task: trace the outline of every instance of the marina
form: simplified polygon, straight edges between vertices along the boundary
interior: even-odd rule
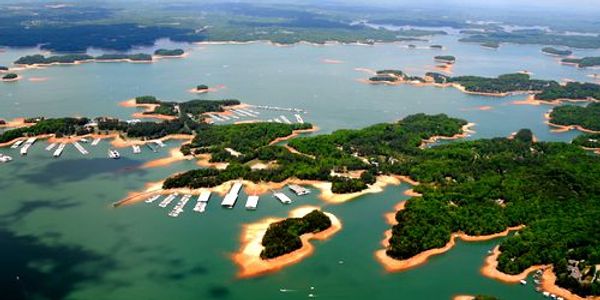
[[[168,206],[179,194],[177,193],[173,193],[168,196],[159,203],[159,207],[164,208]]]
[[[259,200],[259,196],[255,195],[252,195],[248,196],[245,206],[246,209],[249,210],[255,210],[257,207]]]
[[[20,147],[23,143],[25,141],[21,140],[19,140],[15,142],[11,147],[11,149],[15,149]]]
[[[66,146],[66,143],[61,143],[54,152],[53,155],[55,158],[60,157],[62,153]]]
[[[74,142],[73,144],[76,149],[77,149],[81,154],[86,155],[90,153],[78,142]]]
[[[153,140],[154,143],[160,147],[163,148],[166,146],[163,141],[159,140]]]
[[[58,143],[52,143],[48,145],[45,149],[47,151],[51,151],[57,144]]]
[[[91,146],[95,146],[98,145],[101,140],[100,138],[96,138],[92,141]]]
[[[4,163],[12,161],[12,157],[8,156],[9,155],[0,154],[0,163]]]
[[[276,192],[272,195],[277,199],[283,204],[288,204],[292,203],[292,201],[288,196],[281,192]]]
[[[298,123],[303,124],[304,124],[304,121],[302,117],[298,114],[294,114],[295,117]]]
[[[212,191],[205,190],[204,189],[198,197],[197,201],[200,202],[208,202],[210,200],[211,192]]]
[[[290,184],[289,186],[288,184],[288,188],[298,196],[310,194],[310,190],[299,185],[294,184]]]
[[[252,107],[265,110],[282,111],[287,111],[301,113],[305,113],[305,110],[297,108],[288,108],[275,106],[263,105],[253,105]]]
[[[221,206],[228,208],[233,208],[238,198],[239,194],[240,191],[242,187],[242,183],[238,182],[235,182],[228,193],[225,196],[221,203]]]
[[[24,156],[25,155],[27,155],[29,148],[36,142],[37,138],[33,137],[32,138],[28,138],[25,142],[20,150],[20,154]]]
[[[180,200],[174,207],[168,215],[171,217],[178,217],[180,213],[181,213],[184,211],[183,209],[185,206],[189,201],[192,196],[192,195],[187,194],[189,195],[184,195]]]

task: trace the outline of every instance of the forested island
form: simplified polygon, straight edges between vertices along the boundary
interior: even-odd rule
[[[18,79],[20,77],[17,74],[13,73],[8,73],[2,76],[2,78],[3,81],[10,81]]]
[[[586,48],[590,49],[595,48],[600,48],[600,40],[596,36],[578,35],[568,35],[546,32],[542,30],[514,30],[510,32],[501,30],[485,31],[487,32],[471,31],[467,32],[470,36],[459,39],[460,42],[484,43],[492,42],[497,43],[531,44],[563,46],[577,48]]]
[[[485,95],[504,96],[516,93],[529,93],[534,94],[534,99],[543,101],[570,100],[600,100],[600,85],[592,83],[572,82],[561,84],[553,80],[543,80],[533,79],[527,74],[518,73],[504,74],[494,78],[475,76],[450,76],[435,72],[427,72],[424,77],[413,76],[409,76],[400,70],[379,70],[376,75],[369,78],[369,81],[373,83],[392,83],[413,82],[435,84],[441,86],[454,86],[466,92]]]
[[[157,49],[154,53],[154,55],[159,56],[168,57],[181,56],[186,52],[182,49]]]
[[[563,50],[552,47],[545,47],[540,50],[544,53],[553,55],[558,56],[568,56],[572,54],[573,52],[570,50]]]
[[[451,64],[455,63],[456,59],[455,56],[447,55],[443,55],[439,56],[435,56],[434,59],[435,60],[439,62],[448,63],[446,64]]]
[[[482,47],[496,49],[500,47],[500,43],[498,42],[489,41],[480,44]]]
[[[141,53],[135,54],[103,54],[95,57],[85,54],[74,54],[50,56],[46,57],[40,54],[23,56],[16,60],[13,64],[26,66],[39,65],[62,64],[71,64],[96,61],[96,62],[117,61],[144,62],[153,62],[153,56],[149,54]],[[178,54],[180,49],[173,50],[159,49],[166,52],[157,56],[180,56],[184,53]]]
[[[207,85],[201,84],[202,85],[197,85],[195,89],[197,91],[208,91],[209,87]]]
[[[576,145],[590,149],[600,149],[600,133],[595,133],[597,134],[582,134],[573,139],[572,144]]]
[[[225,107],[239,105],[242,103],[236,99],[212,100],[205,100],[197,99],[184,102],[172,102],[162,101],[153,96],[141,96],[135,98],[135,104],[140,105],[152,105],[152,108],[143,113],[149,115],[180,116],[185,116],[189,118],[195,117],[200,119],[203,118],[202,114],[209,112],[223,112]]]
[[[9,70],[9,68],[5,66],[0,65],[0,72],[5,72]]]
[[[594,102],[595,103],[590,103],[585,107],[573,105],[565,105],[554,108],[549,115],[550,119],[550,123],[565,126],[578,126],[585,130],[600,131],[600,103]]]
[[[572,64],[577,66],[580,68],[599,66],[600,66],[600,57],[584,57],[582,58],[565,58],[560,61],[563,63],[568,64]]]
[[[332,225],[331,221],[328,216],[319,210],[314,210],[300,218],[288,218],[278,222],[270,224],[262,240],[262,244],[264,248],[260,254],[261,259],[270,259],[278,257],[282,255],[290,253],[302,247],[302,243],[300,236],[307,233],[317,233],[327,229]]]

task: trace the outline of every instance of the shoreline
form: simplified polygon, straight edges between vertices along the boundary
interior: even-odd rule
[[[588,129],[585,128],[580,125],[562,125],[553,123],[550,121],[551,119],[550,115],[552,111],[551,109],[550,111],[544,114],[545,121],[543,122],[547,125],[551,127],[552,127],[556,128],[554,129],[549,130],[554,133],[560,133],[567,132],[573,130],[577,130],[584,133],[593,134],[600,134],[600,131],[596,131]]]
[[[328,216],[332,223],[330,227],[318,233],[307,233],[300,236],[302,243],[302,247],[291,252],[272,259],[261,259],[260,254],[263,248],[262,243],[262,239],[270,224],[283,220],[278,218],[267,218],[251,224],[244,225],[240,237],[241,245],[238,251],[230,256],[231,258],[238,267],[237,278],[250,278],[278,271],[288,266],[298,263],[309,256],[315,251],[315,247],[310,241],[317,240],[323,241],[328,239],[342,229],[342,223],[336,216],[327,212],[323,212]],[[289,212],[289,217],[301,217],[315,209],[319,209],[319,207],[313,206],[302,206]]]
[[[419,148],[423,149],[427,147],[427,146],[435,143],[440,140],[453,140],[465,138],[470,136],[471,135],[476,133],[477,132],[472,129],[476,124],[477,123],[470,122],[462,126],[461,130],[462,132],[449,137],[447,136],[433,136],[425,140],[422,140],[422,142]]]
[[[321,129],[317,126],[313,124],[312,128],[308,129],[293,130],[291,134],[287,136],[283,137],[280,137],[275,139],[268,144],[269,146],[274,145],[281,142],[289,140],[303,134],[313,133],[318,131]]]
[[[15,70],[38,69],[42,69],[55,66],[72,66],[84,64],[89,63],[148,63],[154,63],[160,60],[165,59],[169,59],[184,58],[189,55],[186,51],[184,54],[175,56],[170,56],[152,55],[152,60],[133,60],[129,58],[115,59],[96,59],[96,58],[81,60],[76,60],[72,62],[55,62],[51,63],[29,64],[14,64],[15,68],[13,69]]]
[[[16,82],[23,79],[24,77],[20,75],[19,76],[18,73],[16,78],[8,79],[0,79],[0,81],[8,83],[12,82]]]
[[[486,257],[484,261],[484,265],[481,267],[480,272],[483,276],[503,282],[503,283],[514,284],[518,283],[522,280],[526,279],[530,273],[548,267],[545,265],[537,265],[531,266],[520,273],[512,275],[508,274],[502,272],[497,269],[498,262],[498,258],[501,253],[499,246],[495,246],[491,254]]]
[[[25,123],[25,118],[21,118],[23,117],[19,118],[15,118],[11,120],[3,120],[7,123],[5,124],[0,124],[0,128],[15,128],[28,127],[33,125],[36,123]]]

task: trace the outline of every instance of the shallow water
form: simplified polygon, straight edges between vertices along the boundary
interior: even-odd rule
[[[499,241],[462,243],[418,269],[387,275],[373,257],[388,226],[382,216],[405,197],[401,193],[408,186],[391,187],[378,194],[364,196],[343,205],[324,205],[315,193],[298,198],[291,206],[283,206],[268,194],[262,197],[257,211],[250,212],[243,209],[244,195],[233,210],[220,209],[220,197],[213,197],[205,214],[192,212],[192,201],[179,219],[168,218],[168,211],[146,203],[114,209],[109,205],[132,191],[141,189],[146,182],[161,180],[170,174],[195,167],[194,162],[179,162],[167,167],[148,169],[139,168],[145,161],[169,155],[167,147],[154,154],[144,148],[142,155],[133,155],[130,148],[121,149],[123,159],[116,161],[106,159],[107,141],[96,147],[84,145],[92,153],[84,157],[69,145],[61,158],[54,159],[44,149],[46,142],[35,143],[28,157],[19,157],[17,150],[4,148],[0,151],[16,158],[12,163],[0,165],[0,257],[3,294],[13,298],[25,295],[29,298],[106,299],[301,299],[310,295],[334,299],[388,299],[393,298],[448,299],[457,294],[489,294],[505,299],[542,299],[532,286],[506,285],[481,276],[478,271],[488,250]],[[359,128],[375,123],[393,121],[414,113],[445,113],[477,123],[474,138],[505,136],[521,128],[530,128],[543,140],[569,140],[578,133],[554,134],[543,123],[543,114],[551,107],[513,105],[521,96],[501,98],[467,95],[451,88],[400,86],[372,86],[356,81],[369,75],[354,68],[398,68],[416,76],[433,69],[433,55],[450,54],[457,56],[454,74],[495,75],[522,70],[532,71],[536,78],[560,80],[564,78],[588,81],[593,70],[583,70],[558,64],[555,59],[540,53],[541,46],[503,45],[498,51],[456,42],[456,36],[444,36],[430,43],[445,45],[445,50],[409,49],[402,43],[371,46],[344,45],[275,47],[267,44],[183,46],[191,52],[188,58],[162,60],[154,64],[96,63],[21,71],[24,81],[0,84],[0,118],[42,115],[51,116],[90,116],[111,115],[126,118],[135,110],[118,106],[118,102],[143,94],[156,95],[162,99],[182,101],[196,97],[186,91],[198,84],[223,85],[217,92],[197,97],[210,99],[238,98],[247,103],[301,108],[309,111],[302,118],[319,126],[324,133],[341,128]],[[276,273],[253,279],[235,279],[236,269],[228,255],[238,249],[241,226],[268,216],[285,217],[289,210],[305,204],[318,205],[342,219],[343,229],[329,241],[317,242],[315,254],[298,264]],[[0,65],[7,64],[26,53],[37,53],[35,49],[7,49],[0,57]],[[283,115],[293,121],[295,116],[287,112],[261,111],[260,118],[265,120]],[[575,50],[576,56],[599,55],[599,51]],[[324,64],[325,59],[340,60],[339,64]],[[480,111],[478,106],[492,106],[492,110]],[[29,81],[33,77],[44,77],[46,81]],[[174,46],[162,40],[158,46]],[[177,142],[169,142],[168,147],[177,147]]]

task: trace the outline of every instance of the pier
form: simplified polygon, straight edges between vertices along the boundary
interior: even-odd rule
[[[239,195],[239,191],[241,190],[242,184],[243,183],[237,182],[233,184],[233,185],[229,192],[225,196],[221,204],[223,207],[232,208],[235,204]]]
[[[138,154],[141,153],[141,149],[139,145],[133,145],[132,148],[132,150],[134,154]]]
[[[253,195],[249,196],[248,196],[245,207],[248,210],[255,210],[257,207],[259,199],[259,196]]]
[[[298,196],[310,194],[310,190],[303,187],[299,185],[294,184],[290,184],[289,186],[288,184],[288,188]]]
[[[292,201],[288,196],[281,192],[276,192],[272,195],[276,198],[283,204],[288,204],[292,203]]]
[[[74,142],[73,144],[78,151],[82,154],[85,155],[89,154],[89,152],[78,142]]]
[[[183,209],[188,202],[192,196],[192,195],[187,194],[189,195],[184,195],[168,215],[172,217],[178,217],[180,213],[184,211]]]
[[[210,198],[212,192],[205,190],[203,191],[202,191],[197,200],[199,202],[208,202]]]
[[[52,143],[48,145],[45,149],[47,151],[51,151],[57,144],[58,143]]]
[[[11,149],[15,149],[20,147],[23,143],[25,141],[21,140],[19,140],[15,142],[11,147]]]
[[[155,201],[161,197],[160,193],[159,195],[154,195],[150,197],[146,200],[144,201],[147,203],[151,203]]]
[[[65,147],[66,147],[66,143],[61,143],[54,152],[53,155],[55,157],[60,157]]]
[[[21,155],[27,155],[27,153],[30,147],[34,144],[37,139],[38,138],[33,137],[26,140],[21,149],[20,152]]]
[[[288,124],[292,124],[292,123],[286,116],[282,115],[280,117],[283,122]]]
[[[304,121],[302,117],[298,114],[294,114],[295,117],[298,123],[303,124],[304,124]]]
[[[287,108],[274,106],[262,105],[253,105],[252,107],[259,109],[267,110],[280,111],[287,111],[301,113],[306,113],[306,111],[302,109],[294,108]]]
[[[97,138],[93,140],[91,144],[93,146],[94,146],[98,145],[101,140],[100,138]]]
[[[0,163],[6,163],[12,161],[12,157],[8,156],[9,155],[0,154]]]
[[[146,145],[152,152],[156,153],[157,151],[158,150],[149,143],[146,143]]]
[[[153,140],[152,142],[159,146],[159,147],[164,148],[166,145],[160,140]]]
[[[179,194],[177,193],[173,193],[165,198],[164,200],[160,202],[159,207],[164,208],[168,206]]]

